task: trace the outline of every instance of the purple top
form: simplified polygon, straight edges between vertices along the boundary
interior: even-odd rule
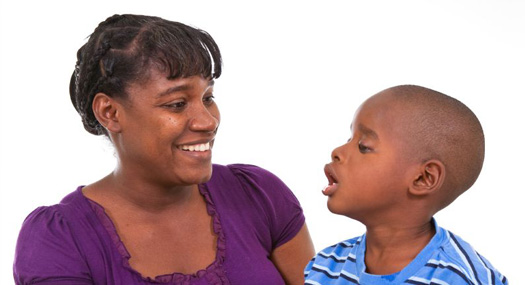
[[[154,279],[143,277],[129,265],[130,255],[121,241],[113,224],[100,205],[86,198],[81,191],[82,187],[65,197],[59,204],[47,207],[39,207],[26,218],[21,229],[17,245],[14,266],[14,277],[17,284],[39,283],[50,284],[150,284],[159,283],[182,284],[285,284],[269,257],[273,250],[293,238],[304,224],[304,217],[298,200],[283,182],[270,172],[255,166],[238,164],[225,166],[214,165],[212,177],[209,182],[199,185],[200,192],[205,198],[209,215],[213,217],[214,230],[217,235],[217,252],[215,261],[206,268],[192,274],[175,273],[159,276]]]

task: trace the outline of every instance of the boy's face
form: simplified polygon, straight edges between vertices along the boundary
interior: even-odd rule
[[[404,198],[409,181],[408,169],[410,165],[407,158],[402,155],[403,145],[403,130],[396,123],[402,115],[401,108],[387,96],[381,93],[366,100],[356,113],[351,128],[351,137],[347,143],[335,149],[332,153],[332,162],[326,165],[325,170],[330,185],[323,192],[328,198],[328,209],[334,213],[345,215],[362,222],[365,219],[371,221],[386,222],[391,215],[397,215],[399,207]]]

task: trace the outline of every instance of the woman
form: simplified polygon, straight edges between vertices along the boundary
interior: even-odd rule
[[[289,189],[274,175],[258,167],[247,165],[212,166],[211,153],[220,119],[218,108],[213,100],[213,81],[221,75],[221,57],[217,45],[206,32],[178,23],[155,17],[132,15],[115,15],[100,24],[77,54],[78,61],[71,80],[70,95],[87,131],[96,135],[106,135],[115,146],[117,161],[116,170],[95,183],[80,187],[56,205],[38,208],[28,216],[21,230],[16,251],[14,274],[17,283],[112,284],[145,284],[156,283],[189,284],[298,284],[303,282],[303,268],[314,253],[310,238],[299,203]]]

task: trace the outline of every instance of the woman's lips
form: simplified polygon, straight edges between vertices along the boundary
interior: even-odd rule
[[[200,152],[206,151],[210,150],[210,142],[206,142],[208,143],[203,143],[191,145],[184,145],[178,146],[178,148],[184,151],[188,151],[195,152],[193,151]]]
[[[205,139],[207,140],[197,140],[192,142],[188,142],[175,146],[179,153],[181,153],[186,157],[199,160],[203,162],[209,162],[211,159],[212,151],[214,140]]]
[[[322,193],[326,196],[330,196],[334,194],[338,187],[338,182],[333,170],[330,164],[326,164],[324,170],[326,176],[328,180],[328,184],[322,191]]]

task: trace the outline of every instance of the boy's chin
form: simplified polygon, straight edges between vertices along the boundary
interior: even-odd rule
[[[360,213],[361,210],[354,208],[353,208],[351,204],[347,202],[346,203],[344,202],[340,203],[339,201],[333,200],[329,198],[327,202],[327,204],[328,210],[334,214],[341,215],[360,222],[363,223],[362,215]]]
[[[348,214],[348,205],[345,206],[344,204],[342,205],[332,198],[329,198],[327,202],[327,207],[329,211],[335,214],[339,215],[343,215],[351,218]]]

